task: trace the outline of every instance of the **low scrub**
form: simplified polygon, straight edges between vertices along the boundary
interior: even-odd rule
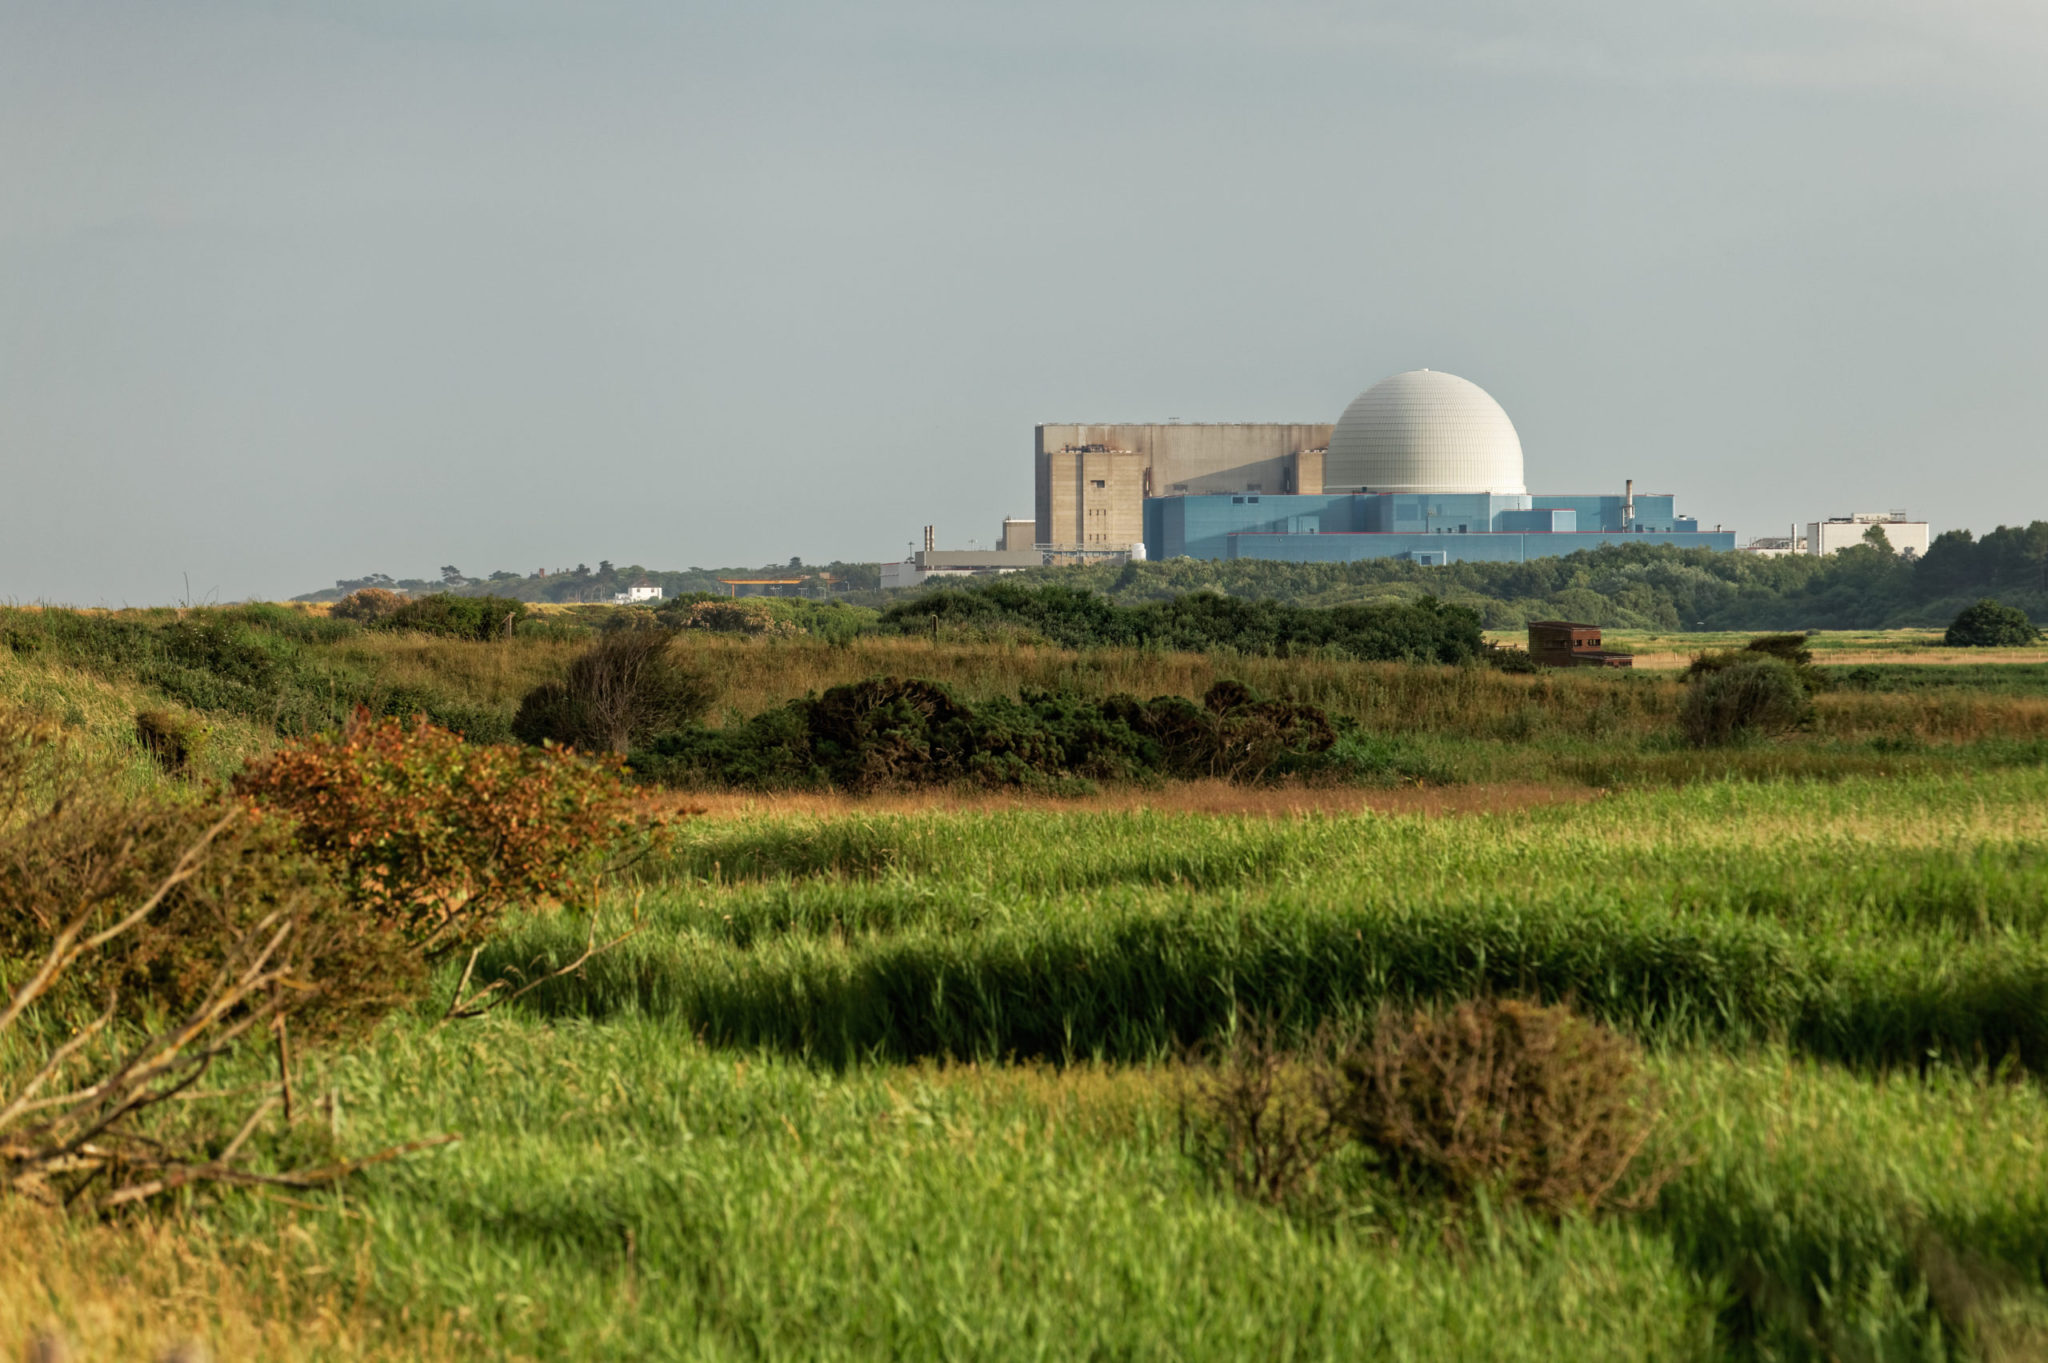
[[[1176,696],[1143,701],[1119,694],[1097,700],[1033,691],[971,705],[939,682],[886,677],[831,688],[722,731],[692,730],[660,737],[632,758],[636,770],[671,784],[768,788],[837,788],[858,792],[962,783],[1060,789],[1091,781],[1199,777],[1254,781],[1286,775],[1345,775],[1347,761],[1377,762],[1381,754],[1361,749],[1335,754],[1338,733],[1326,714],[1315,706],[1265,699],[1236,681],[1217,682],[1199,704]]]
[[[1468,607],[1443,603],[1433,597],[1382,605],[1349,605],[1321,608],[1245,600],[1203,591],[1137,606],[1122,606],[1095,592],[1064,586],[1025,586],[998,581],[984,586],[940,589],[886,610],[881,625],[911,634],[934,632],[943,626],[978,634],[1026,633],[1069,648],[1129,646],[1196,652],[1229,651],[1249,655],[1337,657],[1368,661],[1463,663],[1479,657],[1483,646],[1480,616]]]
[[[438,593],[406,601],[376,621],[383,628],[480,641],[510,637],[528,609],[524,601],[498,596],[460,596],[448,593]]]
[[[673,635],[663,628],[621,629],[606,634],[572,661],[563,680],[544,684],[525,695],[512,724],[512,734],[529,743],[552,742],[590,752],[625,753],[632,747],[695,722],[707,711],[715,695],[715,685],[704,672],[678,664],[672,648]]]
[[[217,796],[204,801],[136,802],[121,796],[118,774],[14,717],[0,715],[0,962],[10,987],[0,1011],[0,1053],[26,1060],[0,1070],[0,1189],[54,1202],[114,1208],[197,1182],[306,1185],[329,1181],[356,1166],[345,1160],[320,1167],[263,1171],[247,1164],[243,1146],[278,1098],[190,1106],[163,1121],[212,1067],[273,1045],[287,1063],[286,1023],[303,1040],[356,1032],[408,997],[424,976],[415,953],[356,913],[324,868],[297,848],[287,826]]]
[[[1321,1162],[1348,1141],[1357,1143],[1394,1180],[1466,1202],[1485,1193],[1552,1215],[1637,1209],[1652,1201],[1669,1174],[1644,1158],[1659,1116],[1657,1096],[1632,1042],[1563,1006],[1484,998],[1442,1012],[1382,1013],[1365,1038],[1347,1042],[1325,1025],[1297,1049],[1279,1045],[1271,1028],[1242,1033],[1193,1083],[1183,1107],[1183,1143],[1202,1163],[1222,1171],[1239,1192],[1274,1204],[1294,1200],[1314,1182]]]
[[[300,847],[333,867],[352,903],[429,959],[477,943],[511,906],[569,902],[590,891],[608,850],[649,830],[615,761],[589,761],[559,749],[472,745],[424,722],[377,721],[361,710],[341,735],[304,740],[255,763],[235,781],[235,791],[258,807],[290,818]]]
[[[1779,736],[1810,724],[1814,711],[1808,688],[1801,679],[1798,667],[1774,657],[1756,656],[1694,673],[1680,710],[1680,730],[1686,742],[1697,748],[1725,747],[1758,737]]]
[[[135,721],[136,736],[143,748],[164,772],[170,775],[184,777],[193,774],[207,747],[209,736],[206,726],[194,717],[167,710],[153,709],[138,712]]]
[[[1461,1004],[1448,1011],[1382,1015],[1369,1041],[1343,1058],[1338,1120],[1400,1176],[1434,1184],[1459,1200],[1492,1188],[1548,1213],[1638,1207],[1653,1198],[1665,1175],[1645,1168],[1643,1154],[1657,1119],[1657,1101],[1635,1045],[1617,1033],[1563,1006],[1489,999]]]
[[[369,587],[351,593],[333,604],[329,612],[332,618],[352,621],[363,624],[379,624],[394,615],[408,600],[405,594],[390,589]]]

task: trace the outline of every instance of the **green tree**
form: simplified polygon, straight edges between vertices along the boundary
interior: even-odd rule
[[[2024,612],[1987,597],[1963,609],[1949,626],[1944,637],[1945,644],[1955,647],[2006,647],[2023,646],[2036,642],[2041,634]]]

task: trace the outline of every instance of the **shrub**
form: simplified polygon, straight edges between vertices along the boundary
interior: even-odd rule
[[[1237,1034],[1210,1062],[1187,1069],[1180,1092],[1179,1125],[1181,1149],[1203,1167],[1227,1181],[1237,1193],[1272,1205],[1294,1202],[1310,1187],[1323,1160],[1349,1137],[1336,1114],[1346,1101],[1333,1032],[1320,1030],[1302,1052],[1286,1048],[1271,1025],[1256,1024]]]
[[[514,735],[529,743],[555,742],[585,750],[619,753],[700,719],[715,698],[715,687],[706,674],[677,664],[671,648],[673,637],[667,630],[642,628],[608,632],[572,662],[563,681],[543,684],[524,697],[511,727]]]
[[[633,755],[635,770],[671,783],[777,787],[834,786],[858,792],[961,782],[1060,790],[1093,780],[1127,780],[1170,775],[1252,781],[1291,775],[1340,776],[1350,768],[1330,755],[1337,736],[1328,716],[1317,707],[1264,699],[1233,680],[1214,684],[1200,705],[1177,696],[1144,701],[1122,694],[1098,700],[1033,691],[970,706],[941,683],[883,676],[829,689],[723,731],[690,730],[664,735]]]
[[[315,1039],[358,1029],[409,995],[422,977],[415,957],[389,934],[367,930],[326,871],[294,847],[288,827],[225,800],[133,801],[122,796],[118,771],[34,730],[18,717],[0,713],[0,954],[9,964],[10,996],[0,1010],[0,1049],[30,1062],[0,1076],[0,1188],[54,1201],[116,1206],[200,1181],[305,1185],[339,1177],[347,1163],[315,1171],[258,1173],[237,1162],[236,1152],[275,1099],[189,1105],[169,1124],[154,1121],[153,1108],[187,1092],[218,1059],[274,1042],[286,1057],[284,1023]]]
[[[295,820],[298,845],[334,867],[352,901],[430,959],[478,941],[516,902],[564,902],[591,888],[606,850],[650,825],[638,816],[615,760],[592,762],[560,750],[472,745],[424,722],[374,721],[361,709],[342,734],[290,744],[246,770],[234,783],[239,795]]]
[[[1782,633],[1754,637],[1743,648],[1700,653],[1694,656],[1684,675],[1688,680],[1761,659],[1773,659],[1791,667],[1803,688],[1810,694],[1828,690],[1833,684],[1825,674],[1813,666],[1813,656],[1806,634]]]
[[[1658,1115],[1656,1095],[1632,1043],[1566,1007],[1489,1000],[1463,1003],[1448,1013],[1382,1014],[1368,1042],[1345,1055],[1339,1064],[1347,1082],[1335,1116],[1399,1176],[1427,1181],[1459,1200],[1491,1187],[1546,1213],[1639,1206],[1654,1198],[1664,1175],[1644,1167],[1642,1156]]]
[[[778,618],[767,602],[755,600],[713,600],[690,603],[683,611],[672,613],[681,628],[740,634],[794,636],[806,632],[792,621]]]
[[[135,716],[136,735],[141,745],[166,773],[175,776],[190,776],[206,748],[209,737],[208,729],[193,717],[166,710],[145,710]]]
[[[437,593],[405,602],[377,622],[383,627],[471,640],[486,641],[510,635],[527,612],[526,603],[517,599],[494,596],[460,596],[448,593]]]
[[[330,609],[330,617],[370,625],[381,623],[397,612],[407,602],[407,597],[399,592],[382,588],[369,587],[360,589],[336,601]]]
[[[1526,649],[1489,642],[1484,644],[1479,655],[1481,661],[1501,672],[1516,675],[1532,675],[1540,673],[1543,669],[1531,656]]]
[[[1730,745],[1754,736],[1786,733],[1809,723],[1813,710],[1811,699],[1795,668],[1774,658],[1760,657],[1693,674],[1680,708],[1680,730],[1688,743],[1701,748]]]
[[[880,624],[903,633],[924,633],[944,624],[982,635],[1006,631],[1028,633],[1066,647],[1138,646],[1200,652],[1226,650],[1259,655],[1331,655],[1370,661],[1461,663],[1477,657],[1483,645],[1480,615],[1466,606],[1444,604],[1432,596],[1400,603],[1313,608],[1243,600],[1205,590],[1128,608],[1084,589],[1055,585],[1032,587],[1000,581],[970,588],[942,588],[887,609]]]
[[[1945,632],[1944,643],[1952,647],[2015,647],[2029,645],[2039,640],[2042,634],[2023,611],[1988,598],[1978,601],[1959,612]]]

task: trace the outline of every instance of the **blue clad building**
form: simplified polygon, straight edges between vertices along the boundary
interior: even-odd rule
[[[1348,407],[1323,454],[1320,492],[1269,494],[1249,488],[1242,493],[1145,497],[1143,504],[1144,546],[1150,558],[1258,558],[1307,563],[1395,557],[1434,565],[1460,560],[1509,561],[1561,555],[1610,543],[1649,543],[1733,550],[1734,532],[1700,530],[1696,520],[1678,515],[1672,494],[1634,495],[1632,484],[1620,495],[1531,495],[1524,486],[1520,440],[1500,405],[1476,385],[1452,375],[1423,370],[1393,376],[1369,389]],[[1311,483],[1309,459],[1303,457],[1301,484]]]

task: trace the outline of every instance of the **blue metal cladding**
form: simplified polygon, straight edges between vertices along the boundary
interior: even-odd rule
[[[1250,532],[1228,536],[1229,557],[1266,559],[1290,562],[1346,562],[1385,558],[1410,558],[1422,553],[1441,552],[1445,561],[1517,562],[1535,558],[1560,556],[1609,544],[1659,544],[1730,551],[1734,550],[1734,532],[1615,532],[1415,534],[1387,533],[1296,535]]]
[[[1159,559],[1257,557],[1307,562],[1405,556],[1415,549],[1447,548],[1451,559],[1510,561],[1560,555],[1610,542],[1660,543],[1733,550],[1733,532],[1699,533],[1697,520],[1675,517],[1671,494],[1645,494],[1635,497],[1635,519],[1626,525],[1626,500],[1620,496],[1500,496],[1485,494],[1360,494],[1304,495],[1247,493],[1151,498],[1144,501],[1143,524],[1148,555]],[[1312,543],[1333,536],[1341,542]]]
[[[1148,556],[1157,558],[1188,557],[1215,559],[1230,558],[1229,536],[1249,532],[1304,536],[1362,531],[1360,499],[1353,495],[1271,495],[1254,493],[1147,499],[1144,520]]]

